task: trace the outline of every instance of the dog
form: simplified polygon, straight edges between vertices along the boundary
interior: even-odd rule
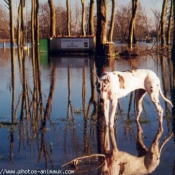
[[[114,118],[117,105],[119,99],[125,96],[129,93],[135,90],[137,90],[136,97],[137,109],[137,113],[136,120],[138,121],[140,116],[143,109],[142,107],[142,103],[144,96],[145,96],[147,92],[151,100],[155,106],[157,111],[158,111],[159,120],[162,121],[163,115],[163,110],[160,104],[159,98],[159,94],[161,95],[163,99],[173,107],[172,103],[163,95],[160,84],[160,81],[158,77],[153,71],[146,69],[137,69],[133,70],[130,70],[122,72],[117,71],[111,72],[105,72],[100,78],[97,76],[96,86],[98,94],[99,104],[103,107],[106,125],[107,126],[113,127],[114,125]],[[111,110],[109,107],[110,102],[111,104]]]

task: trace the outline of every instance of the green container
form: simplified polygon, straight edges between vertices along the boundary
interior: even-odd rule
[[[49,47],[48,43],[48,39],[44,38],[43,38],[41,39],[40,40],[40,53],[48,53],[48,45]]]

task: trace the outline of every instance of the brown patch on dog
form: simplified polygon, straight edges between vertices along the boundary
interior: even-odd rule
[[[119,175],[120,175],[121,173],[122,175],[125,170],[125,164],[128,164],[126,163],[119,163],[120,167]]]
[[[124,80],[123,76],[122,76],[118,74],[120,85],[120,89],[124,89],[125,85],[124,87]]]

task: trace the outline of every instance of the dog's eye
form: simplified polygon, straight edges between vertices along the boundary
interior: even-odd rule
[[[106,93],[107,89],[108,89],[106,84],[103,84],[103,91],[105,91]]]

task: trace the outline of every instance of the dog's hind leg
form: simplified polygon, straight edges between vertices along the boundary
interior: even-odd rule
[[[147,92],[145,91],[147,90],[142,89],[138,89],[136,92],[136,101],[137,111],[137,115],[136,120],[139,121],[139,118],[143,109],[142,103],[143,99]]]

